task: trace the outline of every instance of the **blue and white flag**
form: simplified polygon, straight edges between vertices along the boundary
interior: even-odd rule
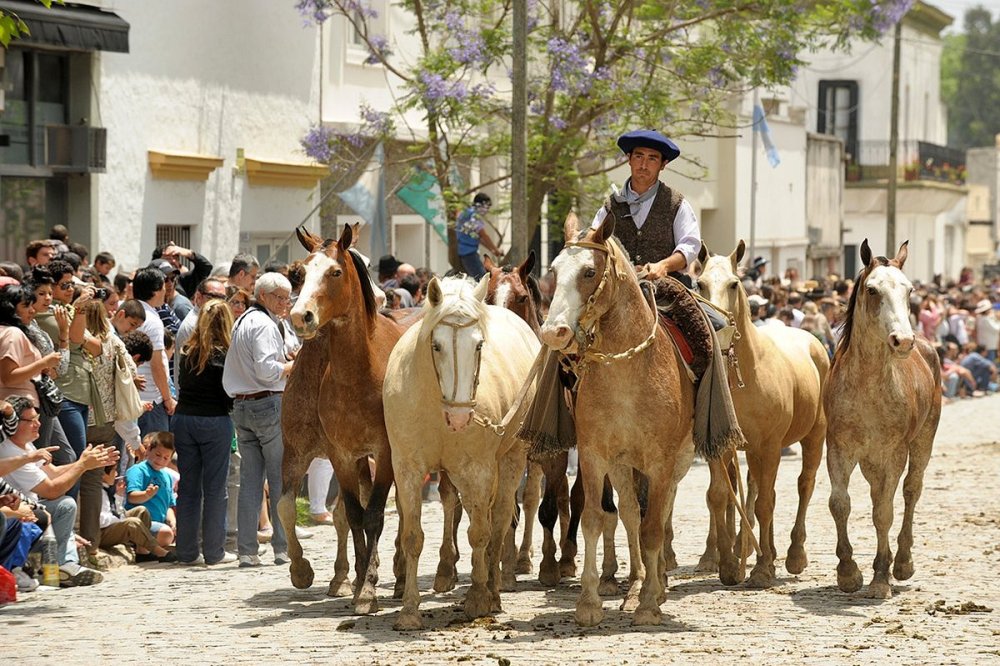
[[[780,157],[772,138],[768,124],[761,105],[755,105],[753,113],[753,122],[754,132],[759,132],[761,136],[768,160],[772,168],[777,167],[780,163]]]
[[[389,253],[387,239],[388,219],[385,198],[384,152],[381,142],[376,148],[372,158],[365,170],[353,186],[337,195],[370,226],[370,256],[376,259]]]

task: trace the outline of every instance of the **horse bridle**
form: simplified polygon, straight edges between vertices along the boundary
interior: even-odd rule
[[[446,407],[469,408],[474,411],[477,403],[476,398],[480,376],[482,349],[477,347],[475,358],[475,372],[470,400],[466,401],[456,401],[458,386],[458,359],[457,338],[460,330],[474,326],[478,326],[478,320],[473,319],[464,323],[454,323],[442,319],[437,325],[443,325],[452,329],[453,379],[453,385],[450,398],[442,393],[441,401]],[[436,363],[432,363],[440,387],[442,383],[440,373]],[[434,347],[433,334],[431,335],[432,355],[432,362]]]

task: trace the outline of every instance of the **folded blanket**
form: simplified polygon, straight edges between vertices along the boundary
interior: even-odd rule
[[[529,459],[535,460],[565,451],[576,445],[575,421],[573,414],[573,402],[571,388],[575,385],[576,377],[561,367],[562,353],[544,347],[541,352],[545,357],[542,368],[538,376],[536,392],[523,422],[516,436],[527,443]]]

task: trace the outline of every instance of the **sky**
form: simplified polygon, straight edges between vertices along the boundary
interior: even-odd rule
[[[960,32],[964,21],[964,15],[967,10],[978,6],[982,6],[991,12],[995,21],[1000,13],[1000,0],[923,0],[926,2],[941,9],[947,13],[953,16],[955,20],[953,24],[948,30],[948,32]]]

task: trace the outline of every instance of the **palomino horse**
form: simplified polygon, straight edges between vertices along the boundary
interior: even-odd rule
[[[529,461],[523,497],[523,514],[524,531],[517,557],[517,574],[531,573],[533,548],[533,525],[536,512],[543,529],[543,557],[539,571],[539,581],[547,585],[557,584],[562,576],[575,576],[576,541],[566,544],[570,518],[569,490],[566,474],[568,451],[543,458],[537,462]],[[535,253],[531,251],[526,260],[517,266],[501,266],[494,264],[489,255],[483,257],[489,280],[486,302],[511,310],[525,321],[537,335],[540,331],[542,316],[539,308],[541,295],[530,273],[535,261]],[[557,517],[561,518],[561,545],[563,557],[559,563],[555,558],[555,541],[553,533]],[[541,487],[543,476],[545,480],[544,494]]]
[[[710,256],[704,244],[698,257],[703,267],[697,279],[702,296],[732,315],[736,325],[733,347],[738,363],[738,375],[731,371],[732,396],[737,417],[747,442],[746,452],[750,476],[759,491],[753,510],[758,520],[760,552],[748,582],[751,587],[769,587],[774,584],[776,550],[773,538],[774,485],[783,447],[801,441],[803,454],[802,468],[798,481],[798,508],[785,566],[790,573],[800,574],[807,564],[805,549],[807,508],[815,485],[816,471],[821,461],[826,424],[822,403],[822,390],[829,371],[829,357],[819,340],[807,332],[791,327],[756,327],[751,320],[747,295],[737,274],[737,268],[745,253],[745,243],[741,240],[729,256]],[[709,543],[703,561],[721,562],[720,577],[726,585],[742,581],[743,573],[733,568],[735,558],[717,555],[715,543]],[[713,475],[722,470],[713,465]]]
[[[608,214],[600,226],[577,235],[577,218],[571,213],[565,224],[566,245],[553,263],[556,285],[548,316],[542,328],[542,342],[575,362],[579,379],[576,406],[577,441],[586,501],[582,519],[585,544],[585,555],[581,594],[577,603],[576,621],[588,627],[600,623],[604,612],[598,590],[596,547],[604,519],[600,501],[606,474],[617,485],[623,503],[635,492],[620,485],[636,469],[649,479],[647,510],[641,521],[641,549],[642,581],[634,624],[659,624],[662,618],[659,606],[666,592],[661,561],[666,503],[675,483],[675,469],[692,442],[694,387],[685,375],[672,343],[658,324],[657,316],[644,295],[624,250],[613,237],[615,217]]]
[[[479,617],[500,609],[500,557],[514,507],[516,489],[526,464],[525,450],[515,439],[513,428],[499,434],[494,427],[511,408],[540,348],[536,337],[527,324],[507,309],[485,305],[486,278],[475,288],[465,278],[434,279],[428,283],[424,319],[404,334],[389,358],[383,390],[386,426],[391,444],[401,528],[400,542],[405,554],[403,607],[394,625],[399,630],[420,628],[417,566],[423,543],[421,524],[421,489],[426,472],[443,469],[459,492],[470,519],[468,535],[472,553],[472,585],[466,595],[464,607],[468,618]],[[441,401],[429,401],[420,397],[437,394]]]
[[[376,590],[378,561],[377,548],[383,527],[385,502],[393,480],[391,456],[383,418],[382,385],[389,353],[405,329],[392,319],[378,313],[374,292],[362,259],[349,251],[353,233],[348,225],[336,243],[301,231],[300,238],[311,252],[305,262],[306,278],[290,317],[297,334],[307,341],[328,323],[328,361],[315,401],[320,405],[319,420],[327,441],[327,453],[338,479],[354,542],[356,574],[354,604],[356,612],[364,614],[377,610]],[[294,495],[304,470],[300,463],[300,469],[284,468],[284,477],[297,481],[285,488],[281,516],[284,522],[294,515]],[[371,455],[375,462],[375,474],[367,504],[363,505],[360,495],[361,476],[368,473],[367,459]],[[294,585],[303,582],[307,565],[293,559],[291,570]],[[309,418],[310,410],[302,409],[301,418]]]
[[[843,335],[835,355],[823,400],[829,421],[827,436],[827,465],[832,487],[829,506],[837,527],[838,587],[845,592],[857,592],[864,580],[854,558],[846,527],[851,507],[848,485],[854,468],[858,463],[870,487],[878,549],[873,563],[874,575],[867,589],[868,597],[886,599],[893,595],[889,579],[889,564],[892,559],[888,533],[893,519],[893,501],[904,467],[908,467],[903,486],[904,512],[892,574],[898,580],[910,579],[914,570],[912,558],[914,508],[922,492],[924,473],[929,460],[941,412],[940,369],[938,356],[926,341],[915,337],[909,320],[911,284],[902,271],[908,252],[905,241],[893,259],[873,257],[866,238],[859,252],[864,265],[851,296],[843,327]]]

